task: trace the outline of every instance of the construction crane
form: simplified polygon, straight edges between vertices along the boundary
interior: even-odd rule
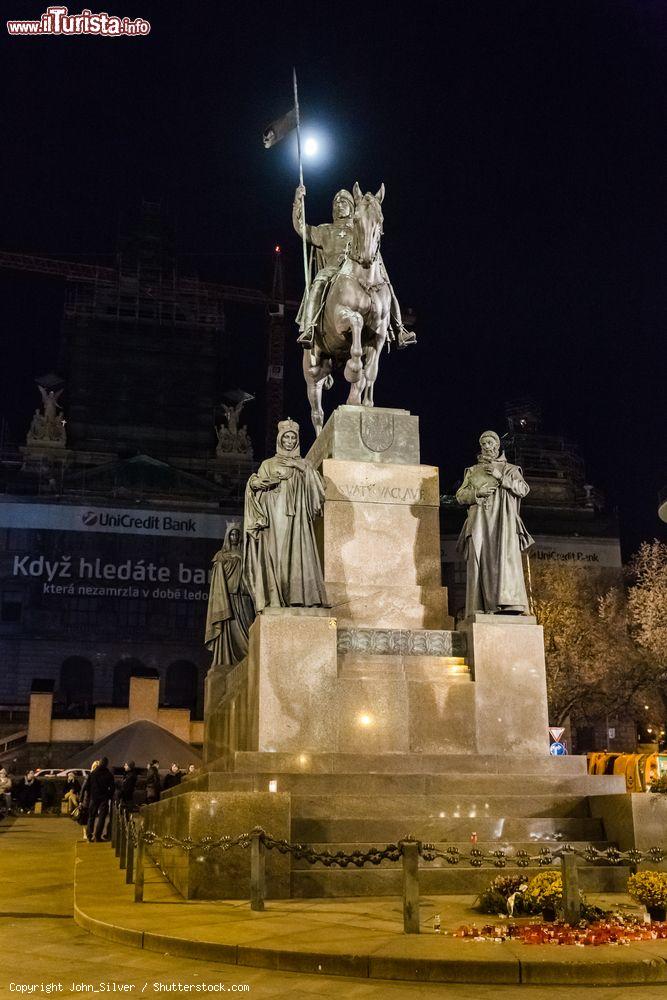
[[[119,283],[121,272],[116,268],[75,262],[40,256],[4,251],[0,251],[0,268],[25,271],[60,277],[72,282],[90,282],[112,285]],[[188,294],[194,292],[203,293],[222,300],[264,306],[271,304],[271,298],[259,290],[199,281],[197,278],[178,276],[174,291]],[[140,291],[150,297],[157,294],[157,288],[143,284]]]
[[[143,274],[137,272],[133,277],[134,295],[173,306],[177,300],[195,295],[199,301],[213,303],[230,302],[265,308],[268,318],[266,369],[266,437],[269,444],[275,434],[275,426],[283,416],[283,375],[286,311],[295,312],[299,304],[285,299],[281,251],[277,245],[274,249],[274,269],[271,295],[255,289],[201,281],[194,277],[185,277],[172,272],[168,280],[157,277],[146,280]],[[105,287],[109,289],[120,288],[129,276],[121,268],[69,261],[38,255],[4,251],[0,251],[0,268],[35,273],[64,278],[67,282]]]

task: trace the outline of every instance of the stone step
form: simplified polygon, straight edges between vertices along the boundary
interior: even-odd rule
[[[529,775],[524,783],[517,775],[476,775],[472,778],[467,774],[357,774],[315,774],[311,773],[299,774],[270,771],[261,774],[251,775],[226,772],[212,772],[209,777],[208,790],[269,791],[269,782],[275,781],[277,791],[309,795],[355,794],[376,795],[403,794],[426,795],[442,794],[489,795],[541,794],[556,795],[568,794],[585,796],[620,793],[625,792],[625,779],[621,776],[557,775]]]
[[[385,844],[396,841],[410,834],[427,841],[456,843],[468,842],[472,831],[477,832],[479,840],[501,846],[508,842],[531,842],[534,847],[553,845],[555,837],[561,842],[597,842],[606,839],[601,820],[592,818],[550,817],[447,819],[422,817],[416,820],[406,820],[399,817],[384,819],[299,818],[293,815],[291,823],[291,842],[310,843],[370,843]]]
[[[393,869],[368,866],[362,869],[336,869],[311,866],[309,871],[293,870],[290,876],[292,897],[306,898],[402,895],[402,870],[400,864],[394,864]],[[545,868],[502,868],[485,867],[480,869],[460,866],[444,869],[420,867],[419,878],[420,895],[470,895],[480,893],[497,875],[518,876],[529,880]],[[585,892],[624,892],[630,872],[628,867],[594,866],[583,865],[578,871],[580,888]]]
[[[284,753],[245,751],[236,751],[229,763],[229,769],[238,773],[328,773],[361,774],[382,773],[386,774],[409,773],[446,774],[451,773],[468,774],[472,783],[477,775],[510,774],[520,775],[525,778],[530,775],[585,775],[588,769],[585,756],[550,757],[545,751],[545,756],[508,754],[504,756],[472,754],[368,753],[361,754],[331,753]]]
[[[534,858],[543,847],[556,851],[566,843],[581,851],[591,845],[600,850],[604,850],[611,846],[608,841],[565,841],[565,839],[550,840],[510,842],[504,841],[491,841],[477,842],[474,846],[469,842],[443,842],[435,843],[435,847],[440,851],[456,849],[462,856],[469,857],[472,846],[487,853],[500,850],[504,851],[509,864],[518,851],[526,851]],[[376,841],[367,843],[352,842],[344,843],[313,843],[308,845],[315,851],[332,853],[341,852],[349,854],[355,851],[367,851],[373,848],[383,848],[387,846],[387,842]],[[420,867],[431,868],[447,868],[452,867],[447,860],[439,858],[431,862],[420,862]],[[292,870],[310,870],[313,866],[305,859],[296,859],[292,858]],[[384,859],[380,864],[381,868],[392,867],[396,863]]]
[[[395,795],[337,794],[328,795],[292,795],[291,808],[293,817],[317,819],[341,818],[395,819],[400,818],[411,827],[426,819],[465,819],[477,821],[482,818],[527,817],[587,817],[591,814],[586,796],[562,794],[558,795],[509,794],[465,795],[438,794],[428,795]]]
[[[377,678],[382,679],[403,677],[409,682],[445,682],[449,684],[472,683],[471,670],[463,658],[438,656],[396,656],[384,654],[362,653],[339,653],[337,658],[339,679],[348,680],[364,678],[369,679]]]

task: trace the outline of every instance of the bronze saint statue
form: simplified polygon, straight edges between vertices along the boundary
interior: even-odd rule
[[[27,436],[27,444],[53,444],[64,446],[66,442],[65,420],[62,416],[62,407],[57,403],[64,390],[63,388],[56,391],[46,388],[38,383],[38,388],[43,402],[43,413],[40,413],[39,409],[35,410]]]
[[[227,527],[222,547],[213,557],[206,626],[205,645],[214,654],[211,666],[232,665],[243,659],[247,655],[249,629],[255,617],[254,608],[243,577],[243,557],[241,523],[231,523]]]
[[[494,431],[486,431],[480,437],[481,452],[477,464],[465,470],[464,481],[455,496],[459,504],[468,506],[468,515],[458,541],[458,551],[465,555],[467,563],[466,617],[476,611],[509,614],[528,613],[529,604],[525,585],[521,553],[534,544],[519,515],[520,500],[530,492],[520,468],[509,463],[500,451],[500,439]]]
[[[232,453],[237,453],[252,456],[252,444],[245,426],[239,427],[240,412],[247,401],[245,397],[235,405],[228,405],[223,403],[221,407],[227,424],[214,425],[218,440],[216,450],[217,456],[223,456]]]
[[[257,473],[251,476],[246,487],[244,517],[245,547],[244,571],[257,613],[266,607],[313,606],[327,606],[327,599],[315,539],[313,519],[321,514],[324,502],[324,484],[322,478],[300,454],[298,424],[288,418],[278,424],[276,455],[262,463]]]
[[[356,182],[352,194],[345,190],[338,191],[333,203],[333,223],[305,227],[306,240],[316,249],[317,274],[310,288],[306,290],[297,319],[301,331],[299,342],[305,347],[303,365],[313,422],[317,435],[322,430],[324,416],[321,403],[322,387],[330,387],[333,369],[341,366],[351,387],[347,403],[374,406],[373,391],[378,369],[379,356],[386,340],[395,341],[400,349],[417,341],[414,333],[404,328],[399,304],[387,274],[380,252],[383,218],[380,206],[384,196],[384,184],[374,197],[370,192],[363,196]],[[297,187],[293,209],[293,225],[300,236],[304,227],[304,186]]]

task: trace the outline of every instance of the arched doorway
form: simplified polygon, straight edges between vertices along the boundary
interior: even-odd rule
[[[154,668],[148,667],[139,659],[132,657],[127,657],[122,659],[114,666],[112,702],[115,707],[127,707],[129,702],[129,684],[131,676],[152,677],[159,677],[158,673]]]
[[[64,660],[60,668],[59,691],[63,701],[65,710],[68,715],[88,716],[92,710],[93,704],[93,667],[90,661],[83,657],[73,656]]]
[[[166,672],[165,695],[166,704],[171,707],[188,708],[194,714],[196,710],[198,687],[198,671],[196,665],[190,661],[184,660],[177,660],[169,665]]]

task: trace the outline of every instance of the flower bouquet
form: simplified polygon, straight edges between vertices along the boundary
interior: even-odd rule
[[[664,921],[666,917],[667,903],[667,872],[641,871],[630,876],[627,885],[627,892],[632,898],[645,905],[652,919],[658,921]]]
[[[562,904],[563,890],[562,877],[560,872],[552,870],[545,870],[531,879],[524,894],[524,905],[527,911],[533,913],[542,913],[545,920],[554,920],[558,909]]]
[[[524,876],[517,876],[503,875],[495,878],[480,894],[476,902],[476,908],[485,914],[507,914],[511,912],[508,903],[509,898],[514,896],[514,913],[525,912],[525,908],[523,904],[523,894],[519,891],[526,888],[526,880]]]

